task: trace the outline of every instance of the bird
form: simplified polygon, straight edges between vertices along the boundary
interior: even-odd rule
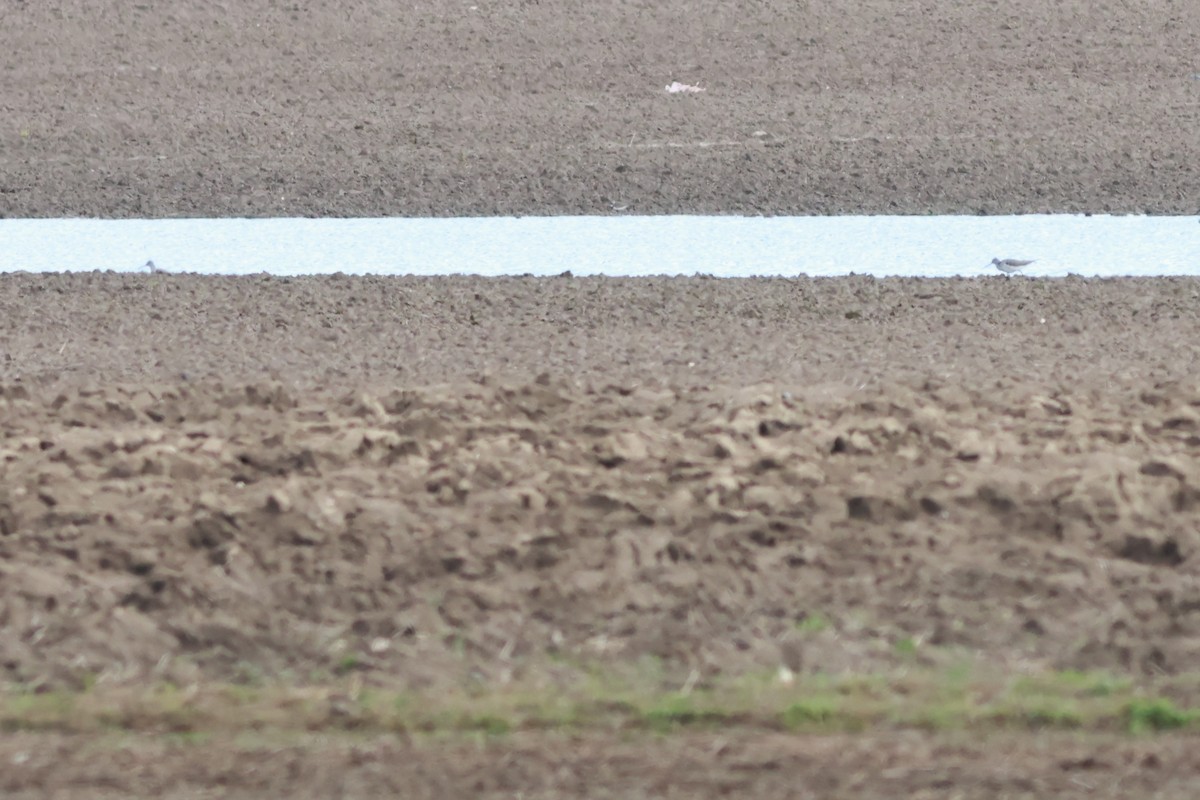
[[[1025,260],[1009,258],[1001,259],[993,258],[990,264],[995,266],[997,269],[1006,274],[1011,274],[1019,271],[1024,267],[1035,262],[1032,260]]]

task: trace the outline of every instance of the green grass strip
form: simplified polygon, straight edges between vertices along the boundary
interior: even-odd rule
[[[1197,676],[1184,676],[1139,686],[1128,680],[1097,673],[1055,672],[1026,676],[976,675],[962,668],[905,672],[889,675],[795,676],[788,683],[770,675],[727,678],[693,687],[670,687],[655,670],[631,671],[609,678],[603,670],[581,671],[569,685],[534,679],[504,685],[418,694],[352,686],[350,681],[315,686],[206,684],[183,688],[164,684],[148,688],[91,686],[79,691],[24,692],[14,688],[0,694],[0,731],[20,731],[165,733],[202,740],[205,735],[268,731],[317,732],[337,731],[504,735],[520,730],[636,730],[659,733],[730,726],[813,733],[901,729],[940,731],[1061,730],[1124,732],[1135,735],[1200,728],[1200,712],[1169,698],[1196,695]]]

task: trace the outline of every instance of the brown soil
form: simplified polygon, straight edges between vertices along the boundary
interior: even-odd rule
[[[1200,523],[1200,388],[1169,379],[1197,374],[1195,281],[1017,283],[1004,278],[966,282],[627,280],[281,280],[99,276],[9,278],[7,340],[15,343],[4,395],[4,551],[9,624],[26,633],[4,644],[8,676],[21,681],[67,680],[70,673],[229,679],[249,663],[271,675],[360,654],[378,682],[407,684],[512,668],[495,656],[537,653],[549,647],[620,660],[655,654],[682,670],[739,671],[778,666],[780,641],[808,615],[822,614],[838,633],[805,668],[876,670],[891,662],[895,640],[910,637],[1018,662],[1153,672],[1189,670],[1200,655],[1200,617],[1194,603]],[[1108,312],[1106,296],[1118,294],[1135,305]],[[1088,296],[1090,313],[1067,310]]]
[[[1041,0],[935,3],[918,0],[608,3],[567,0],[291,3],[260,0],[128,4],[95,0],[5,3],[0,138],[0,216],[412,215],[610,213],[615,205],[636,213],[987,213],[1073,211],[1196,213],[1200,180],[1200,17],[1193,2],[1048,3]],[[663,87],[675,80],[706,87],[701,95],[668,95]]]
[[[871,799],[964,797],[1014,800],[1122,798],[1192,798],[1199,777],[1192,738],[1162,736],[1151,743],[1135,741],[1099,742],[1081,737],[1045,734],[967,741],[917,734],[834,736],[740,735],[736,732],[669,736],[648,747],[645,741],[625,742],[610,736],[550,737],[515,736],[504,742],[423,744],[384,738],[358,742],[305,742],[260,749],[218,744],[200,745],[175,741],[106,741],[81,749],[74,739],[12,735],[0,742],[0,789],[9,800],[55,797],[64,800],[105,800],[130,797],[183,798],[218,796],[235,800],[260,800],[265,797],[328,798],[412,797],[549,798],[850,797]]]
[[[1200,543],[1200,398],[1197,281],[959,280],[267,279],[94,275],[10,276],[2,282],[0,549],[5,630],[0,656],[9,685],[31,692],[167,682],[326,684],[349,671],[354,685],[427,695],[553,679],[556,662],[608,670],[653,662],[665,687],[774,672],[887,674],[959,660],[1017,675],[1057,669],[1104,670],[1138,681],[1191,673],[1200,655],[1196,551]],[[238,775],[239,747],[219,741],[156,757],[158,745],[133,746],[161,777],[122,785],[154,795],[212,777],[178,773],[191,758],[214,759]],[[621,793],[621,779],[597,786],[606,756],[623,764],[627,746],[595,736],[571,760],[592,794]],[[506,770],[516,744],[498,744],[464,766],[453,746],[426,754],[454,765],[438,787]],[[1000,768],[988,758],[1021,760],[1037,748],[1017,741],[1012,751],[972,750],[948,768],[934,743],[914,745],[942,776]],[[662,743],[662,782],[695,781],[715,792],[732,772],[692,772],[679,743]],[[869,797],[891,785],[854,784],[831,765],[781,759],[786,780],[824,780]],[[1089,756],[1169,792],[1177,773]],[[306,772],[259,778],[280,791],[312,790]],[[331,771],[353,756],[308,742]],[[549,778],[532,765],[515,784],[531,792]],[[763,732],[727,733],[754,754]],[[971,785],[974,796],[1005,796],[1011,785]],[[773,795],[770,775],[751,778],[745,789]],[[552,761],[558,738],[540,743]]]
[[[93,274],[0,277],[0,675],[6,694],[242,683],[365,687],[424,696],[510,685],[561,670],[655,665],[666,687],[774,672],[896,674],[958,659],[1016,675],[1059,669],[1106,670],[1140,685],[1193,674],[1200,647],[1196,548],[1200,547],[1200,281],[970,280],[241,279]],[[1002,4],[855,3],[852,9],[777,3],[736,5],[491,3],[412,10],[361,3],[116,4],[17,3],[3,13],[6,131],[0,131],[0,215],[380,214],[685,212],[1194,211],[1200,161],[1194,57],[1200,29],[1184,5],[1064,8],[1031,0]],[[495,742],[325,739],[170,741],[125,734],[12,733],[0,743],[4,796],[285,796],[698,796],[774,797],[802,786],[816,796],[1191,796],[1190,737],[942,735],[906,730],[790,737],[750,726],[665,736],[524,731]],[[701,96],[665,95],[673,79],[707,85]]]

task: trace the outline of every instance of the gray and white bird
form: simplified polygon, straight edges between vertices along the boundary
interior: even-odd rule
[[[1008,274],[1012,274],[1017,272],[1027,265],[1034,263],[1034,260],[1025,260],[1009,258],[1002,259],[994,258],[990,263],[1003,273]]]

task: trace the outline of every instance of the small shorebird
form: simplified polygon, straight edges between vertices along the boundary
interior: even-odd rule
[[[1035,262],[1032,260],[1024,260],[1009,258],[1003,259],[993,258],[990,263],[1003,273],[1008,274],[1012,274],[1019,271],[1024,267]]]

